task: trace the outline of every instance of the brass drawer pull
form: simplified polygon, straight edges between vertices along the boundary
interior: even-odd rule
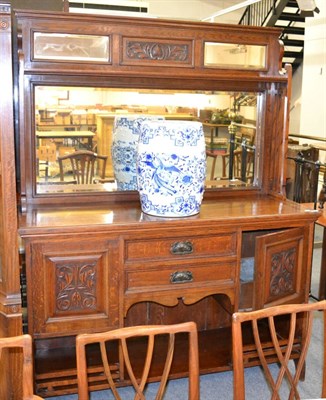
[[[191,271],[177,271],[170,274],[170,282],[173,283],[183,283],[192,282],[193,280],[193,275]]]
[[[175,255],[179,255],[190,254],[193,252],[193,245],[191,242],[187,241],[183,242],[176,242],[171,245],[170,252]]]

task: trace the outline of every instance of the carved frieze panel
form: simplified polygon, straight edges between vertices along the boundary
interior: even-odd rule
[[[128,38],[123,38],[122,55],[122,65],[150,65],[181,66],[193,66],[193,40],[166,40],[162,39],[158,40],[139,38]]]

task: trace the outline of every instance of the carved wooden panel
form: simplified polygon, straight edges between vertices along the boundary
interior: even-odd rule
[[[193,66],[193,40],[161,39],[153,39],[124,37],[122,41],[122,65],[143,65],[172,66],[185,67]]]
[[[289,302],[300,302],[304,301],[304,283],[306,278],[302,266],[305,265],[305,254],[303,254],[304,232],[304,228],[296,228],[261,236],[256,239],[255,266],[254,291],[254,308],[257,309],[273,305]]]
[[[30,255],[33,259],[32,266],[27,272],[29,299],[33,303],[28,305],[28,310],[34,310],[28,313],[28,319],[29,331],[36,336],[44,336],[60,332],[66,335],[88,331],[96,326],[97,330],[105,330],[118,325],[118,290],[117,243],[113,240],[100,239],[96,241],[77,238],[64,241],[60,240],[32,243]]]
[[[63,259],[60,257],[49,257],[47,262],[52,263],[52,269],[55,286],[55,292],[53,308],[54,315],[73,313],[93,313],[99,306],[100,301],[97,284],[100,277],[100,272],[98,268],[101,256],[91,257],[88,256],[84,257],[67,257]]]

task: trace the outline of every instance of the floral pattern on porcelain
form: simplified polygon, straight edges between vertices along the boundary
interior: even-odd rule
[[[114,124],[112,149],[111,149],[114,173],[117,184],[117,190],[137,190],[136,164],[137,160],[137,146],[139,138],[139,129],[142,122],[148,119],[158,120],[164,118],[159,116],[137,115],[121,115],[115,117]]]
[[[138,147],[137,168],[138,187],[143,212],[154,216],[177,217],[191,216],[199,212],[203,196],[206,170],[206,161],[205,144],[202,124],[198,122],[186,121],[170,121],[146,121],[141,124],[140,131],[140,138]]]

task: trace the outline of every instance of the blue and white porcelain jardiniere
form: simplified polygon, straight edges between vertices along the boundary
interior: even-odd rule
[[[206,168],[206,155],[203,128],[201,122],[165,120],[163,121],[145,121],[141,123],[137,160],[137,177],[142,211],[147,214],[164,217],[186,217],[199,213],[204,191]]]
[[[114,123],[112,147],[111,150],[114,174],[118,190],[137,190],[136,165],[137,148],[139,136],[139,126],[144,120],[151,119],[157,120],[158,119],[163,119],[163,117],[156,116],[140,115],[121,115],[115,117]]]

